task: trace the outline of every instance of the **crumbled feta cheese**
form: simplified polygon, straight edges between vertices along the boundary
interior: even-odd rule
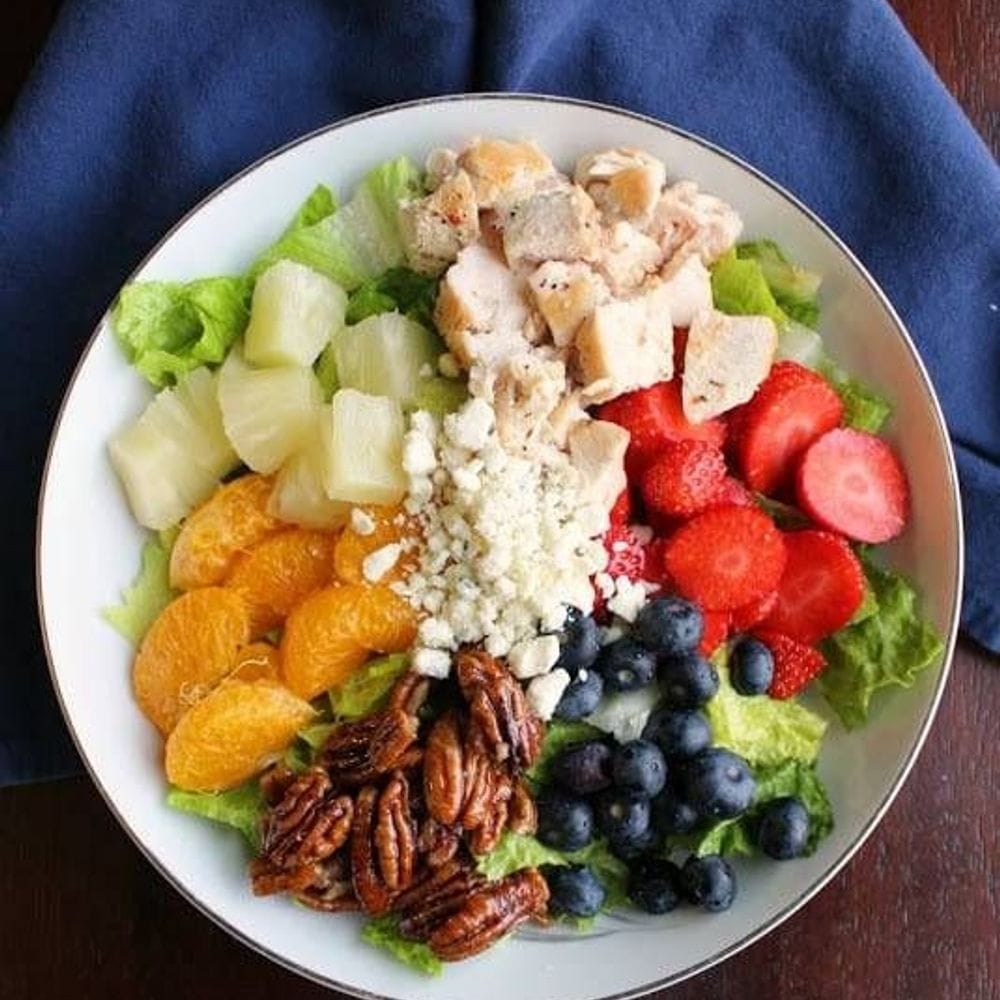
[[[560,653],[559,641],[555,635],[545,635],[519,642],[512,647],[508,655],[508,664],[515,677],[522,680],[548,673],[558,660]]]
[[[594,713],[587,717],[586,721],[597,728],[612,734],[622,744],[640,738],[650,715],[659,701],[660,693],[657,685],[652,684],[630,692],[613,694],[604,698]]]
[[[647,603],[648,595],[646,587],[643,581],[632,581],[624,576],[620,576],[615,579],[615,593],[607,600],[607,607],[614,614],[628,622],[634,622],[641,608]]]
[[[448,378],[457,378],[461,375],[461,370],[458,362],[454,355],[449,352],[447,352],[440,355],[438,359],[438,369],[441,375]]]
[[[411,429],[404,435],[402,458],[403,469],[410,476],[428,477],[436,468],[437,462],[432,439],[426,435],[415,429]]]
[[[455,413],[446,416],[444,422],[446,436],[453,445],[472,451],[479,451],[485,446],[488,437],[495,423],[495,415],[492,407],[484,399],[472,398]]]
[[[367,536],[373,534],[376,529],[376,522],[367,511],[360,507],[353,507],[351,511],[350,520],[351,529],[357,534],[361,536]]]
[[[530,681],[526,693],[527,702],[539,717],[544,720],[550,720],[565,690],[570,682],[570,675],[566,670],[559,668],[548,673],[534,678]]]
[[[594,583],[598,591],[605,600],[611,597],[615,591],[615,583],[613,578],[606,571],[595,574]]]
[[[611,644],[626,635],[626,629],[619,622],[614,624],[601,628],[599,634],[599,643],[602,647]]]
[[[399,543],[395,542],[381,547],[372,552],[362,560],[362,575],[369,583],[377,583],[394,567],[402,553],[403,546]]]
[[[446,679],[450,673],[451,663],[451,655],[447,652],[435,649],[417,648],[411,658],[411,665],[415,672],[423,676],[439,679]]]
[[[447,649],[455,647],[455,637],[453,629],[449,623],[438,617],[428,617],[421,622],[418,628],[418,638],[423,645],[433,648]]]

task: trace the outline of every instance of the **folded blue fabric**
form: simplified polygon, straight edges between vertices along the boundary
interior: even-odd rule
[[[50,776],[78,767],[51,695],[36,619],[32,568],[36,493],[51,424],[70,371],[96,320],[133,266],[177,217],[226,177],[281,142],[348,114],[419,96],[474,90],[540,91],[617,103],[683,126],[733,150],[783,183],[832,224],[872,270],[910,325],[941,396],[955,440],[965,495],[969,547],[964,625],[981,643],[1000,650],[1000,523],[990,509],[1000,497],[1000,286],[1000,171],[888,6],[879,0],[792,4],[776,0],[617,0],[384,0],[371,4],[342,0],[241,0],[69,0],[0,140],[0,405],[6,431],[0,450],[6,516],[1,606],[6,661],[0,680],[0,784]]]

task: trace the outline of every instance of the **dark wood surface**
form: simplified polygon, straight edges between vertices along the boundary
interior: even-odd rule
[[[670,1000],[981,1000],[1000,996],[1000,663],[968,641],[961,641],[937,721],[912,775],[883,823],[849,865],[815,900],[764,940],[715,969],[668,992]],[[287,973],[238,944],[192,908],[156,874],[117,825],[87,779],[77,779],[0,791],[0,996],[9,1000],[80,998],[122,1000],[326,998],[334,995]],[[996,0],[896,0],[893,5],[995,152],[1000,151],[1000,2]],[[49,0],[7,0],[0,4],[0,114],[7,111],[39,48],[58,4]]]

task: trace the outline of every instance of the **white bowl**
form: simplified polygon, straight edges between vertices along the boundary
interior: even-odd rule
[[[568,1000],[633,995],[670,985],[731,955],[785,920],[841,868],[879,822],[915,761],[941,696],[955,637],[962,575],[961,519],[953,457],[938,402],[914,346],[888,300],[850,251],[812,214],[780,187],[724,150],[664,124],[617,109],[552,98],[495,95],[419,101],[351,118],[299,140],[243,171],[190,212],[143,262],[132,278],[181,279],[238,272],[280,231],[301,199],[319,180],[345,192],[376,162],[406,153],[420,161],[432,146],[459,144],[474,134],[535,138],[562,165],[593,148],[619,145],[640,146],[666,161],[670,176],[693,179],[740,210],[749,235],[773,236],[798,261],[823,274],[823,337],[835,359],[889,395],[896,408],[888,435],[903,457],[912,485],[913,519],[904,536],[889,548],[889,560],[917,582],[927,613],[947,640],[945,657],[911,688],[879,699],[869,725],[850,735],[833,723],[819,766],[835,806],[836,828],[813,857],[787,864],[741,864],[739,897],[731,911],[713,917],[684,908],[662,919],[604,920],[590,937],[519,937],[475,960],[451,967],[437,980],[421,978],[359,941],[359,920],[313,913],[280,898],[254,899],[248,891],[244,851],[238,835],[165,807],[160,738],[134,705],[129,681],[132,650],[99,616],[136,570],[142,535],[130,516],[106,457],[106,441],[148,401],[150,390],[123,360],[104,317],[73,376],[54,434],[40,500],[38,586],[42,623],[54,685],[81,756],[117,819],[159,871],[195,905],[239,939],[294,971],[352,994],[415,999],[476,996],[479,1000],[506,1000],[513,986],[520,1000]]]

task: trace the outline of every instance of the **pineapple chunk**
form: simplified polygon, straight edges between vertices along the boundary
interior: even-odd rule
[[[123,484],[132,511],[138,523],[157,531],[175,524],[215,489],[220,478],[238,464],[238,458],[225,435],[217,395],[216,377],[202,366],[181,377],[175,388],[161,390],[136,421],[113,438],[109,446],[111,461]]]
[[[444,345],[438,336],[420,324],[397,312],[374,315],[344,329],[333,342],[337,373],[342,386],[372,395],[383,396],[397,400],[405,406],[413,404],[427,375],[427,369],[436,370],[437,359],[444,350]]]
[[[245,335],[244,352],[247,362],[262,366],[291,365],[311,366],[324,347],[343,326],[347,303],[346,292],[329,278],[299,263],[282,259],[271,266],[258,278],[253,295],[250,319]]]
[[[319,530],[335,528],[345,523],[352,507],[350,503],[330,499],[326,494],[323,482],[325,456],[322,441],[321,427],[329,424],[331,419],[331,407],[327,405],[317,408],[314,425],[310,432],[308,443],[300,450],[286,460],[279,473],[269,501],[269,512],[284,521]]]
[[[406,490],[406,480],[402,466],[402,448],[404,432],[404,421],[399,401],[365,394],[352,389],[341,389],[334,394],[331,405],[330,419],[323,426],[323,438],[326,455],[324,482],[327,495],[332,499],[357,503],[393,504],[402,500]]]
[[[313,371],[309,368],[287,366],[254,370],[245,363],[235,347],[220,370],[218,390],[225,431],[240,458],[253,470],[266,474],[276,471],[286,459],[306,444],[315,418],[315,412],[322,402],[321,391]]]

